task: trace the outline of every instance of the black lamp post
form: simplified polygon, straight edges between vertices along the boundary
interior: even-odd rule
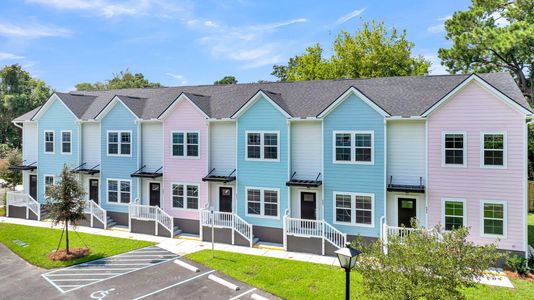
[[[349,300],[350,296],[350,271],[355,265],[357,260],[357,256],[362,252],[351,247],[350,243],[346,243],[346,247],[335,251],[337,255],[340,265],[345,270],[346,274],[346,299]]]

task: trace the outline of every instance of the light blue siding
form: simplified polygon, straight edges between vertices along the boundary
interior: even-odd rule
[[[351,95],[326,117],[323,124],[324,135],[324,202],[324,212],[325,220],[340,230],[350,235],[358,235],[374,237],[380,237],[380,219],[384,214],[384,203],[385,199],[384,190],[384,118],[377,112],[355,95]],[[374,165],[340,164],[333,163],[333,131],[374,131]],[[334,192],[367,193],[374,194],[374,227],[351,226],[334,224]]]
[[[58,179],[57,177],[61,172],[65,164],[72,169],[79,165],[79,132],[76,118],[68,108],[57,97],[56,99],[38,121],[38,149],[37,190],[37,197],[39,202],[44,203],[44,175],[54,175],[56,183]],[[61,130],[71,131],[71,154],[61,154]],[[44,153],[44,132],[49,130],[54,132],[54,154]]]
[[[283,114],[270,104],[268,100],[261,98],[248,109],[237,121],[237,214],[253,225],[281,228],[283,227],[283,215],[288,206],[288,189],[285,184],[288,177],[288,129],[287,120]],[[279,132],[279,161],[248,161],[245,159],[246,135],[246,131],[275,131]],[[246,187],[269,188],[274,188],[279,190],[279,212],[277,219],[252,216],[246,216]]]
[[[107,180],[112,179],[131,180],[131,201],[134,201],[138,196],[138,179],[129,176],[138,169],[138,127],[135,116],[119,101],[101,121],[101,154],[100,193],[101,205],[104,209],[116,212],[128,212],[127,205],[116,204],[107,202]],[[108,156],[108,138],[107,131],[131,131],[131,156]]]

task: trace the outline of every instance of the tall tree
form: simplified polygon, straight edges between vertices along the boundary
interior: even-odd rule
[[[324,79],[357,78],[389,76],[424,75],[429,72],[430,62],[420,56],[412,56],[412,50],[415,44],[406,40],[406,31],[399,32],[394,26],[389,32],[383,22],[363,22],[361,30],[352,35],[342,30],[333,43],[333,55],[328,58],[323,57],[323,49],[319,43],[307,48],[303,54],[290,58],[287,65],[275,65],[271,74],[277,77],[282,81],[295,81]]]
[[[237,79],[233,76],[224,76],[223,78],[214,82],[215,85],[232,84],[236,84],[238,83]]]
[[[79,83],[75,85],[76,90],[97,90],[114,89],[137,88],[146,88],[161,87],[162,85],[156,82],[151,82],[145,78],[142,73],[137,73],[133,74],[128,69],[121,71],[117,74],[113,74],[113,79],[108,80],[104,83],[100,82],[91,83],[85,82]]]
[[[4,179],[10,189],[14,190],[16,186],[22,183],[22,172],[15,170],[11,170],[10,167],[21,165],[22,161],[22,152],[18,149],[12,149],[6,152],[4,159],[0,159],[0,179]]]
[[[56,225],[61,222],[64,223],[66,249],[67,255],[69,252],[69,241],[68,228],[69,224],[75,224],[79,221],[85,219],[84,213],[85,201],[83,197],[85,194],[83,187],[69,168],[65,165],[60,176],[59,181],[47,189],[46,192],[47,199],[45,205],[52,220],[54,225]]]
[[[51,89],[41,80],[32,78],[28,72],[22,69],[21,65],[15,64],[14,65],[6,66],[0,70],[0,144],[6,144],[10,147],[21,147],[21,130],[17,128],[10,123],[14,118],[25,113],[46,102],[51,93]]]
[[[471,6],[465,11],[455,12],[451,18],[445,22],[446,38],[453,42],[452,47],[439,49],[438,55],[449,72],[458,73],[508,71],[514,76],[519,87],[530,103],[534,103],[534,1],[530,0],[472,0]]]

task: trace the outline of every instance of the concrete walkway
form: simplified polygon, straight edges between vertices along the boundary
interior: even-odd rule
[[[197,239],[187,236],[175,238],[174,239],[143,234],[133,233],[123,230],[109,230],[80,226],[73,230],[85,233],[138,240],[148,241],[158,243],[158,246],[181,256],[207,249],[211,249],[212,244],[208,242],[203,242]],[[328,265],[339,267],[339,263],[336,257],[315,255],[306,253],[292,252],[272,249],[254,248],[219,243],[215,243],[213,249],[237,253],[269,257],[279,258],[314,263]],[[495,286],[514,288],[506,274],[499,269],[493,269],[488,271],[487,276],[478,280],[479,283]],[[49,222],[30,220],[14,218],[0,217],[0,223],[6,223],[40,227],[63,229],[60,225],[55,227]]]

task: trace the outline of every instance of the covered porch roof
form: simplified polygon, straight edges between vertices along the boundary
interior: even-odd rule
[[[202,181],[207,182],[218,182],[227,183],[232,182],[236,180],[236,176],[235,175],[236,169],[233,170],[230,174],[226,175],[215,175],[215,168],[213,168],[206,176],[202,178]]]
[[[307,179],[305,180],[296,178],[296,172],[294,172],[291,177],[289,181],[286,182],[286,186],[290,186],[311,187],[318,187],[322,185],[322,180],[318,180],[321,176],[321,172],[320,174],[319,172],[315,179]]]
[[[18,165],[9,167],[10,170],[14,170],[21,171],[28,170],[32,171],[36,169],[37,169],[37,161],[35,161],[31,163],[28,164],[26,160],[24,160],[21,165]]]
[[[82,174],[93,175],[100,173],[100,170],[97,168],[101,165],[99,164],[95,165],[92,167],[88,168],[86,167],[87,163],[83,162],[85,163],[83,163],[72,170],[71,172],[74,173]]]
[[[155,171],[154,172],[144,171],[143,171],[146,167],[146,165],[144,165],[139,169],[137,170],[129,176],[133,177],[144,178],[149,178],[154,179],[163,176],[163,173],[161,172],[163,168],[163,166],[162,166]]]
[[[425,193],[425,186],[424,186],[422,177],[419,177],[419,183],[408,184],[404,183],[394,183],[393,178],[393,176],[390,176],[389,182],[387,186],[387,191],[396,192],[404,192],[421,193]]]

